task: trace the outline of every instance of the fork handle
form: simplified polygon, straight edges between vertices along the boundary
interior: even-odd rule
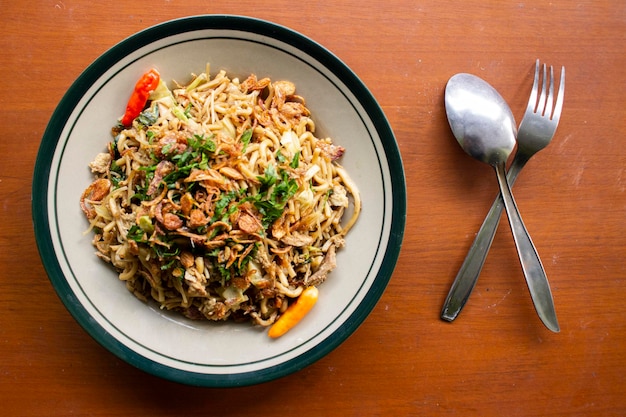
[[[441,318],[446,321],[453,321],[458,315],[467,301],[477,281],[489,251],[498,227],[504,207],[501,192],[496,198],[482,224],[450,289],[442,309]],[[518,152],[515,157],[507,174],[507,179],[510,186],[513,185],[519,173],[529,159]]]
[[[559,328],[551,292],[547,277],[539,256],[530,236],[523,222],[506,178],[504,163],[495,166],[499,184],[506,211],[521,265],[530,293],[536,311],[544,325],[550,330],[554,332],[559,332]]]

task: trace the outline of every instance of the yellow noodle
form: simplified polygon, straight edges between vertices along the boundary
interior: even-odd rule
[[[295,85],[282,81],[258,80],[253,74],[242,83],[222,70],[213,79],[208,72],[192,77],[193,86],[179,86],[163,97],[156,97],[146,107],[158,110],[158,118],[144,125],[137,118],[131,127],[117,129],[110,150],[115,163],[96,172],[96,179],[110,179],[110,186],[105,196],[94,193],[84,197],[80,202],[94,209],[85,212],[89,219],[89,231],[95,231],[93,243],[100,257],[114,266],[129,290],[139,299],[156,301],[162,309],[178,311],[190,317],[212,320],[246,319],[263,326],[271,325],[304,289],[306,280],[322,266],[325,251],[344,246],[343,238],[356,221],[362,208],[357,187],[337,161],[344,152],[329,139],[315,137],[315,124],[301,97],[294,95]],[[343,218],[351,205],[349,220]]]

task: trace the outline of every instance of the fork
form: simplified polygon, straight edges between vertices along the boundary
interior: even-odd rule
[[[541,90],[539,94],[540,61],[536,60],[534,81],[526,110],[518,131],[517,140],[517,148],[515,156],[507,174],[509,185],[513,185],[519,173],[533,155],[548,145],[553,137],[559,122],[563,106],[565,79],[565,68],[561,67],[560,85],[554,105],[554,78],[553,67],[550,65],[550,76],[548,89],[546,93],[547,75],[546,65],[544,63]],[[448,321],[452,321],[457,317],[470,295],[476,283],[490,248],[500,220],[503,208],[502,197],[498,195],[486,217],[452,285],[441,312],[441,319]],[[535,281],[527,280],[532,299],[540,317],[544,323],[550,330],[558,332],[559,328],[547,279],[538,285]]]

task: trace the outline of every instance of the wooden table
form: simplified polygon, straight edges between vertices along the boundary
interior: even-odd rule
[[[626,304],[624,300],[626,273],[626,3],[621,0],[486,1],[408,0],[313,1],[116,1],[55,0],[24,2],[1,1],[0,72],[3,137],[0,141],[0,208],[0,402],[3,416],[173,416],[196,415],[400,416],[411,415],[497,416],[617,416],[626,415]],[[406,234],[397,267],[384,295],[364,324],[340,347],[304,370],[273,382],[244,388],[218,389],[188,387],[154,377],[123,362],[91,339],[66,311],[47,278],[36,249],[30,210],[33,165],[42,135],[55,106],[76,77],[100,54],[134,32],[173,18],[205,13],[247,15],[283,24],[321,43],[349,65],[371,90],[383,108],[395,132],[405,165],[408,197]],[[471,159],[458,147],[447,124],[442,94],[448,78],[456,72],[472,72],[491,82],[509,102],[519,121],[525,109],[535,58],[568,70],[564,113],[553,144],[533,158],[515,185],[516,199],[549,275],[561,327],[559,335],[547,331],[535,315],[506,222],[502,222],[483,273],[465,310],[453,324],[439,320],[439,312],[450,285],[497,190],[492,169]]]

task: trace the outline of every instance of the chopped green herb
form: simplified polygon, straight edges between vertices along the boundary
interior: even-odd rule
[[[266,191],[272,186],[276,183],[277,179],[276,172],[274,165],[270,163],[266,168],[263,176],[257,176],[257,178],[260,182],[262,186],[262,191]]]
[[[216,203],[213,217],[212,218],[212,222],[216,221],[223,220],[227,219],[230,214],[232,214],[232,210],[236,210],[237,206],[234,207],[227,211],[226,209],[230,204],[239,194],[239,192],[235,190],[226,193],[222,193],[219,199]]]
[[[216,144],[212,139],[213,135],[207,137],[203,135],[194,134],[193,137],[188,139],[188,143],[192,148],[195,151],[211,153],[214,153],[216,149]]]
[[[113,155],[113,159],[117,159],[121,157],[121,155],[118,150],[118,143],[120,138],[120,134],[116,135],[113,141],[109,143],[110,149]]]
[[[171,109],[172,113],[179,119],[182,121],[186,122],[190,119],[186,116],[185,112],[180,105],[174,105]]]
[[[244,131],[241,137],[241,141],[243,144],[242,153],[245,153],[248,145],[252,137],[253,130],[251,129],[246,129],[248,130]]]
[[[273,222],[281,216],[289,199],[297,192],[298,186],[296,181],[289,177],[288,171],[282,170],[280,180],[276,174],[273,165],[269,165],[262,177],[257,177],[262,184],[261,190],[262,192],[257,195],[248,198],[255,206],[263,216],[262,223],[265,228],[269,227]],[[270,195],[266,197],[267,191],[274,186]]]
[[[114,187],[118,188],[120,185],[120,183],[126,179],[126,176],[124,172],[121,167],[117,164],[115,160],[112,160],[110,166],[110,179]]]
[[[184,111],[184,115],[188,118],[192,117],[191,116],[190,112],[192,107],[191,103],[189,103],[185,109]]]
[[[158,120],[159,114],[159,110],[156,103],[151,106],[153,107],[148,108],[139,114],[137,121],[144,126],[150,126],[154,124]]]
[[[142,229],[137,225],[133,225],[129,230],[127,234],[127,238],[133,240],[137,242],[144,243],[147,241],[145,234],[145,231]]]
[[[172,143],[167,143],[162,147],[161,151],[163,155],[168,155],[170,152],[172,148]]]
[[[298,168],[299,164],[300,152],[299,150],[294,156],[290,164],[290,167],[295,169]]]

